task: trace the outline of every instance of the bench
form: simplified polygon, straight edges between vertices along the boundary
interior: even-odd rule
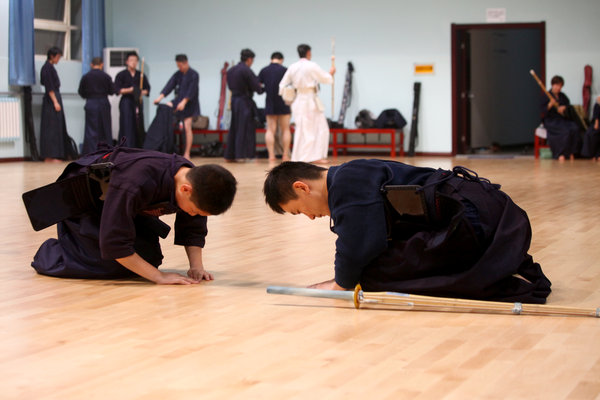
[[[342,149],[345,156],[348,148],[390,148],[390,157],[396,157],[396,133],[399,132],[400,152],[400,156],[404,156],[404,135],[402,130],[397,130],[392,128],[384,129],[373,128],[367,129],[361,129],[359,128],[355,129],[333,128],[329,130],[333,137],[333,141],[332,145],[333,149],[333,155],[335,158],[338,154],[338,149]],[[350,134],[390,134],[390,144],[372,143],[347,143],[347,137]],[[338,143],[338,137],[339,133],[343,135],[342,143]]]
[[[404,136],[402,130],[388,129],[353,129],[333,128],[329,130],[332,135],[332,140],[329,146],[332,151],[333,156],[337,157],[340,148],[346,156],[348,148],[390,148],[390,157],[396,157],[396,133],[400,133],[400,156],[404,156]],[[347,143],[347,137],[350,134],[390,134],[390,143]],[[224,144],[224,135],[228,133],[228,130],[222,129],[210,130],[212,129],[192,129],[193,135],[209,135],[211,134],[218,135],[218,141]],[[256,129],[256,134],[262,134],[266,133],[266,129]],[[179,142],[180,152],[183,152],[183,141],[180,137]],[[175,128],[174,133],[179,136],[183,133],[179,128]],[[191,148],[198,148],[203,145],[193,143]],[[265,143],[257,143],[257,147],[265,147]],[[338,135],[343,135],[342,141],[338,143]],[[291,130],[293,135],[294,129],[292,125]]]
[[[214,134],[218,135],[218,142],[224,143],[223,137],[229,132],[225,129],[209,130],[211,129],[198,129],[194,128],[192,131],[193,135],[209,135]],[[184,150],[184,140],[181,139],[183,138],[178,136],[184,132],[182,130],[175,126],[174,130],[174,134],[179,138],[178,143],[179,141],[179,146],[180,154],[183,154]],[[202,144],[198,144],[192,143],[192,148],[198,148],[202,147]]]

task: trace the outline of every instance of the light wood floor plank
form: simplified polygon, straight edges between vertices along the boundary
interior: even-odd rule
[[[600,399],[600,319],[467,314],[356,309],[350,304],[334,300],[266,295],[267,285],[303,286],[331,278],[335,237],[329,230],[329,220],[310,221],[306,217],[273,214],[263,202],[262,183],[269,166],[265,160],[243,164],[223,164],[221,159],[194,159],[198,163],[218,162],[231,170],[240,182],[233,208],[224,215],[209,218],[209,234],[205,251],[205,265],[215,276],[215,281],[186,287],[157,286],[142,280],[98,281],[57,279],[40,276],[28,265],[43,240],[56,235],[54,227],[35,233],[31,228],[20,198],[23,192],[53,181],[65,166],[36,163],[0,163],[0,176],[3,186],[0,202],[0,249],[3,265],[0,274],[0,397],[8,399],[196,399],[200,398],[247,399],[365,398],[380,399],[412,398],[417,399]],[[549,304],[595,308],[600,306],[600,164],[586,161],[566,162],[517,158],[513,160],[418,157],[403,160],[414,165],[447,168],[461,164],[498,183],[530,216],[533,230],[532,253],[554,284]],[[163,241],[164,268],[184,272],[187,268],[185,252],[172,244],[173,234]],[[172,225],[172,215],[163,219]],[[340,157],[335,163],[352,159]]]

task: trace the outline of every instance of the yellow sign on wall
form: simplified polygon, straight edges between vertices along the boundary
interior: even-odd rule
[[[415,75],[433,74],[434,72],[434,65],[432,64],[415,64]]]

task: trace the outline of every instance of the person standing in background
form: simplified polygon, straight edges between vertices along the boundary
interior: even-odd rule
[[[141,73],[137,69],[139,58],[136,52],[129,52],[126,57],[126,69],[118,73],[115,79],[115,88],[117,93],[122,95],[119,105],[120,116],[119,131],[119,139],[126,138],[125,146],[141,148],[144,142],[145,131],[144,126],[143,105],[141,101],[142,96],[148,96],[150,91],[150,84],[146,73],[143,78],[142,89],[140,90]]]
[[[186,143],[183,157],[189,160],[193,140],[192,123],[192,118],[200,115],[199,96],[199,74],[189,66],[188,59],[185,54],[177,54],[175,59],[178,71],[174,73],[161,92],[159,96],[155,99],[154,104],[158,104],[163,98],[171,93],[175,89],[175,98],[169,104],[175,108],[179,119],[183,121],[186,137]]]
[[[112,144],[111,107],[109,102],[107,96],[115,94],[115,88],[111,77],[103,71],[103,60],[99,57],[93,57],[91,64],[91,70],[81,78],[78,92],[81,97],[86,99],[85,110],[85,132],[82,153],[87,154],[96,150],[99,143]]]
[[[257,77],[250,68],[254,61],[255,53],[249,49],[243,49],[241,52],[241,61],[227,72],[227,83],[232,94],[231,101],[231,122],[229,132],[227,138],[227,145],[224,156],[225,160],[231,162],[254,158],[256,149],[256,127],[255,118],[257,113],[257,109],[252,97],[254,92],[262,93],[263,89]]]
[[[279,85],[280,95],[289,84],[296,89],[296,96],[291,106],[295,124],[295,131],[293,148],[291,157],[292,161],[297,161],[321,163],[328,163],[327,159],[329,143],[329,128],[324,113],[324,107],[318,96],[318,84],[331,84],[336,70],[332,64],[329,73],[320,68],[317,64],[311,61],[312,55],[310,45],[302,44],[297,47],[300,60],[290,65]]]
[[[266,95],[265,110],[267,126],[265,138],[266,145],[268,152],[269,161],[275,161],[275,136],[278,125],[282,133],[282,144],[283,148],[282,161],[290,161],[290,149],[291,141],[290,122],[291,114],[290,107],[286,105],[279,93],[279,84],[288,69],[282,65],[284,58],[282,52],[274,52],[271,57],[271,63],[260,71],[258,78],[260,82],[264,85]]]
[[[40,76],[40,83],[45,89],[42,104],[40,135],[40,156],[47,162],[59,162],[67,158],[67,151],[65,145],[66,125],[60,88],[61,83],[54,65],[58,63],[63,54],[61,49],[57,47],[51,47],[47,53],[47,59],[41,69]]]

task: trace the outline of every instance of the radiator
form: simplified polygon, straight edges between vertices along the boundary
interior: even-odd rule
[[[21,134],[20,102],[19,98],[9,97],[0,97],[0,142],[14,141],[20,138]]]

